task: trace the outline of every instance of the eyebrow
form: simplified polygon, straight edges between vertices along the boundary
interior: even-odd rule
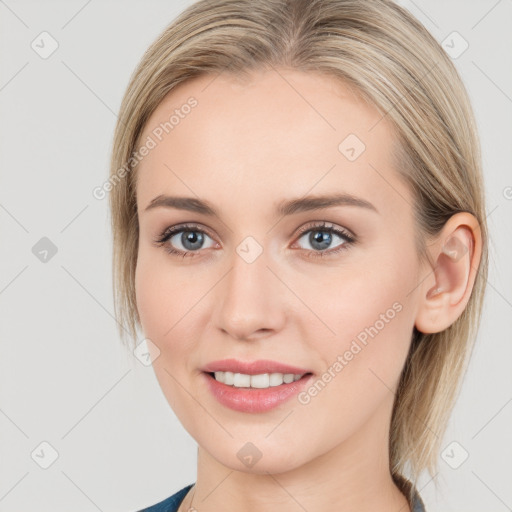
[[[377,208],[371,203],[361,198],[348,194],[342,194],[309,196],[290,200],[283,200],[276,204],[275,210],[277,215],[288,216],[302,212],[318,210],[324,209],[336,206],[354,206],[364,208],[378,213]],[[191,197],[182,197],[163,195],[159,195],[153,199],[145,209],[145,211],[160,207],[171,208],[190,211],[209,216],[218,216],[217,210],[207,201]]]

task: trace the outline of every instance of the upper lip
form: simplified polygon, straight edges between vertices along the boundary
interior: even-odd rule
[[[210,362],[201,369],[205,372],[227,371],[231,372],[253,375],[268,373],[299,374],[303,374],[310,373],[309,370],[271,360],[241,361],[234,359],[226,359]]]

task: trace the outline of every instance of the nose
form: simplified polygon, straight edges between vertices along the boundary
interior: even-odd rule
[[[232,266],[220,286],[216,287],[215,305],[216,303],[215,319],[217,327],[234,339],[239,340],[250,340],[269,336],[283,328],[286,318],[286,305],[290,298],[286,296],[286,288],[271,269],[271,263],[264,252],[251,262],[247,261],[235,252],[232,259]]]

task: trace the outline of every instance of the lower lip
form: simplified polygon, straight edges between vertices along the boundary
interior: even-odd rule
[[[221,383],[207,373],[203,372],[210,390],[216,399],[223,405],[237,411],[253,413],[259,413],[268,411],[277,407],[285,402],[305,388],[310,379],[314,375],[310,374],[305,375],[299,380],[289,383],[262,389],[256,388],[239,388]]]

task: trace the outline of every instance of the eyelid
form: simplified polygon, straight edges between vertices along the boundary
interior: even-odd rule
[[[356,239],[356,235],[352,231],[347,228],[325,221],[311,221],[299,229],[298,237],[299,237],[306,232],[313,230],[322,230],[320,229],[330,230],[330,229],[344,233],[348,237],[346,238]],[[322,224],[313,224],[316,222],[320,223]]]
[[[161,243],[167,240],[174,235],[180,232],[185,231],[196,231],[206,233],[210,238],[214,239],[215,237],[210,233],[208,229],[203,226],[199,224],[193,223],[185,223],[169,226],[153,241]]]
[[[311,230],[330,229],[335,229],[346,234],[347,237],[355,239],[356,235],[352,231],[345,227],[341,226],[325,221],[310,221],[298,229],[297,238],[298,238],[306,232]],[[212,238],[216,238],[209,232],[208,228],[207,228],[198,223],[190,222],[186,223],[169,226],[159,235],[155,241],[160,241],[169,235],[178,233],[182,230],[191,230],[203,232]]]

